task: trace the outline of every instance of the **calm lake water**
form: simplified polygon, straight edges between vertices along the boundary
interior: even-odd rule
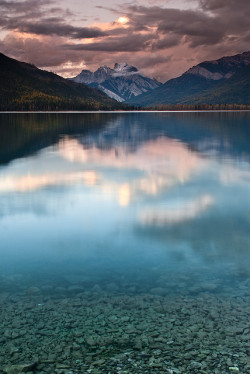
[[[38,373],[207,373],[250,372],[250,366],[250,169],[250,112],[232,112],[194,113],[21,114],[0,114],[0,307],[2,321],[0,367],[34,362],[29,370]]]

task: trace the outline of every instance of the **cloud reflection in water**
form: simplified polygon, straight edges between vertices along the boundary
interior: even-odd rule
[[[182,184],[189,180],[192,174],[205,167],[208,162],[199,157],[197,153],[193,152],[184,144],[172,139],[162,137],[155,140],[149,141],[133,152],[128,152],[121,146],[109,149],[105,148],[104,149],[93,146],[90,148],[85,148],[80,144],[78,140],[66,138],[59,143],[59,152],[62,157],[73,164],[81,163],[92,169],[98,169],[102,175],[101,186],[113,192],[117,197],[120,205],[127,206],[132,200],[145,195],[156,195],[163,191],[172,187],[177,184]],[[125,182],[119,183],[119,179],[116,179],[115,173],[122,169]],[[107,175],[107,169],[113,169],[113,178]]]
[[[59,173],[49,173],[37,175],[28,174],[20,176],[10,176],[0,178],[0,192],[25,192],[34,191],[45,187],[61,185],[65,185],[77,183],[81,182],[87,185],[95,185],[98,179],[98,175],[93,171],[85,171],[85,172]]]
[[[182,201],[178,200],[173,204],[169,206],[157,208],[153,208],[143,211],[140,215],[139,222],[144,225],[157,226],[164,226],[168,224],[176,224],[193,219],[202,214],[214,204],[214,200],[212,196],[208,195],[203,195],[196,199],[189,201]]]

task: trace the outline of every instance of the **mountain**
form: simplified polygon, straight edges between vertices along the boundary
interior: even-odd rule
[[[141,94],[153,90],[162,84],[155,79],[151,79],[140,74],[139,73],[137,68],[129,65],[125,63],[115,63],[113,70],[109,67],[105,66],[100,67],[94,72],[87,70],[83,70],[80,74],[73,78],[71,78],[74,82],[86,84],[90,86],[98,89],[106,93],[110,97],[120,102],[136,97]]]
[[[250,52],[246,52],[233,56],[226,57],[216,60],[203,62],[191,68],[179,77],[172,79],[153,91],[141,95],[128,101],[130,104],[142,106],[149,106],[175,104],[193,105],[210,104],[250,104]]]
[[[121,108],[122,105],[111,99],[105,94],[95,89],[82,84],[78,84],[70,81],[50,72],[39,69],[33,65],[18,61],[8,57],[0,53],[0,110],[87,110],[112,109]]]

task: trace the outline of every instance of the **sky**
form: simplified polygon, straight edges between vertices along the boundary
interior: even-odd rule
[[[34,64],[38,67],[56,73],[65,77],[72,77],[80,73],[82,69],[96,70],[99,66],[106,65],[112,67],[115,62],[126,62],[138,68],[142,74],[152,77],[164,82],[171,78],[178,76],[191,67],[205,60],[211,60],[249,50],[250,34],[249,22],[250,18],[250,0],[129,0],[104,0],[0,0],[0,52],[16,59]]]

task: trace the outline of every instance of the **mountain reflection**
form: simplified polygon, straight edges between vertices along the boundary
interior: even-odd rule
[[[164,137],[145,143],[133,152],[129,152],[121,145],[113,149],[100,149],[96,147],[86,148],[76,139],[66,137],[60,141],[53,154],[48,160],[48,154],[44,151],[27,161],[15,162],[4,169],[4,173],[0,173],[0,193],[27,192],[43,188],[77,184],[81,183],[90,186],[95,186],[98,182],[98,187],[104,194],[108,193],[114,195],[122,206],[126,206],[144,195],[156,195],[171,188],[176,185],[185,183],[191,178],[192,174],[205,167],[207,162],[195,152],[191,151],[185,144]],[[54,151],[48,149],[48,153]]]
[[[167,269],[173,268],[177,260],[192,272],[193,266],[200,267],[218,259],[226,266],[237,254],[237,260],[244,269],[248,262],[250,241],[249,237],[250,221],[249,209],[250,193],[249,143],[250,135],[247,114],[197,113],[147,113],[127,114],[90,114],[40,115],[4,117],[10,129],[9,136],[6,125],[0,125],[4,130],[1,142],[4,151],[0,152],[0,236],[6,262],[19,258],[44,258],[48,261],[63,259],[80,266],[82,258],[92,260],[103,266],[110,266],[115,273],[119,263],[142,264],[144,255],[151,267],[152,262]]]
[[[145,143],[163,136],[172,139],[177,139],[192,148],[207,155],[222,157],[237,157],[249,162],[250,158],[250,151],[248,139],[250,138],[250,124],[248,112],[228,113],[191,113],[137,113],[115,114],[109,113],[75,114],[48,114],[44,113],[36,114],[0,114],[0,164],[5,163],[17,158],[28,156],[42,149],[58,143],[64,134],[79,140],[84,146],[115,150],[116,146],[123,145],[125,149],[131,151]]]

